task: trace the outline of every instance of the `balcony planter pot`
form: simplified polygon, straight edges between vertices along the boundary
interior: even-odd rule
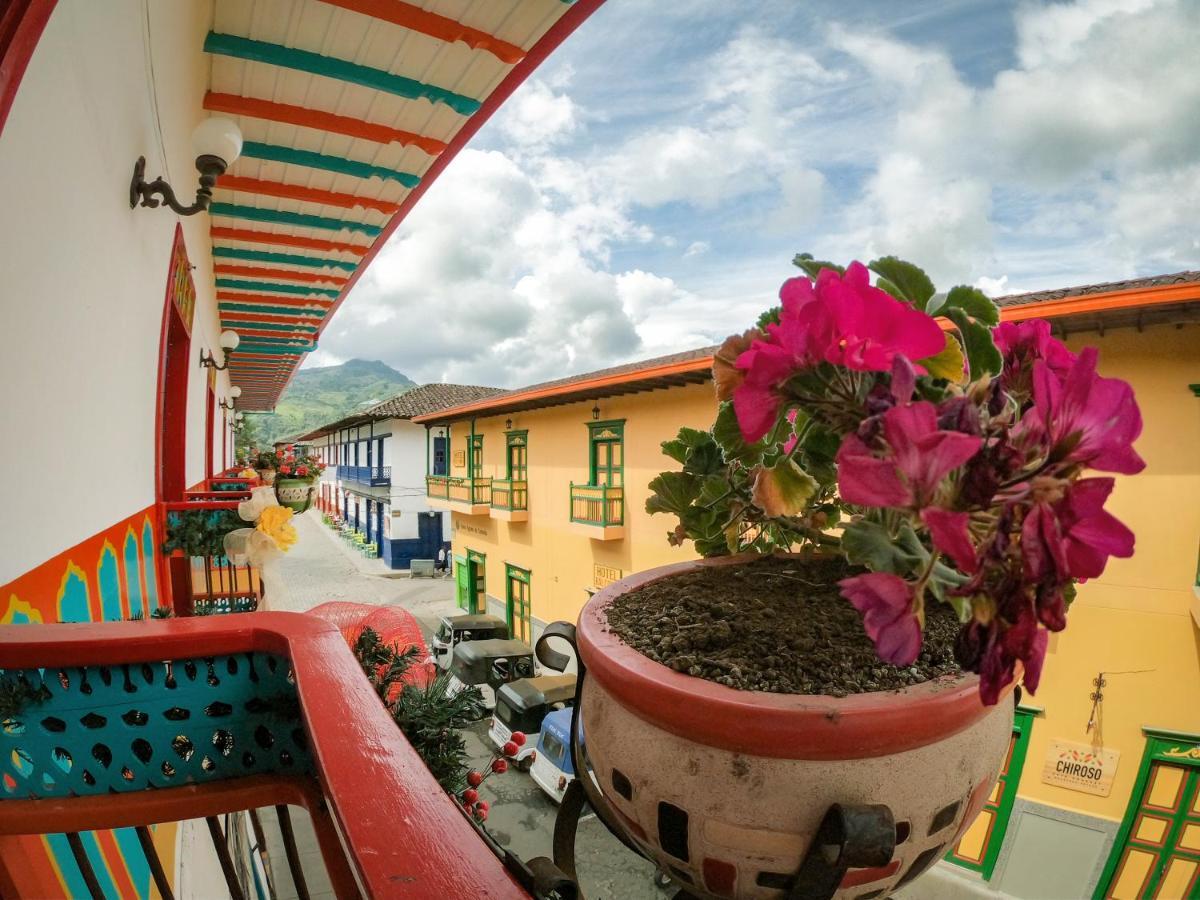
[[[297,513],[303,513],[309,508],[316,493],[315,480],[310,478],[286,478],[280,477],[275,480],[274,485],[277,499],[281,505],[291,508]]]
[[[889,808],[896,826],[896,847],[887,865],[847,871],[835,898],[884,897],[934,864],[971,824],[991,790],[1008,749],[1014,715],[1011,697],[989,708],[980,703],[976,675],[949,676],[901,690],[836,697],[743,691],[673,671],[625,644],[608,626],[608,610],[615,598],[651,582],[703,566],[744,564],[750,558],[742,556],[687,562],[641,572],[604,588],[585,605],[578,622],[577,647],[586,669],[579,714],[597,784],[627,836],[677,882],[698,897],[780,898],[794,879],[822,819],[833,804],[882,804]]]
[[[274,484],[276,476],[276,470],[272,468],[260,468],[256,470],[260,480],[263,485],[270,485]]]

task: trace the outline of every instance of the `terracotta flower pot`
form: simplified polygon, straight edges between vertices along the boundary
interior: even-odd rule
[[[280,504],[301,513],[305,512],[310,506],[315,493],[315,482],[309,478],[301,478],[279,477],[274,482],[276,497]]]
[[[276,470],[269,468],[261,468],[256,470],[263,485],[271,485],[274,483],[276,475]]]
[[[1010,698],[988,708],[979,701],[977,675],[944,678],[899,691],[868,693],[841,698],[742,691],[673,671],[624,644],[608,627],[606,612],[615,598],[646,583],[704,566],[739,564],[745,557],[682,563],[638,573],[598,592],[584,607],[578,625],[578,650],[588,670],[580,708],[588,752],[599,786],[631,838],[680,884],[699,897],[780,898],[801,864],[819,824],[832,804],[881,804],[889,807],[896,825],[896,846],[890,862],[877,868],[848,870],[836,898],[884,897],[934,864],[974,820],[994,783],[1009,746],[1013,716]]]

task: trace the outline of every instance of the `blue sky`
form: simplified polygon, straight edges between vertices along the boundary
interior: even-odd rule
[[[842,261],[895,253],[926,267],[941,287],[965,281],[999,294],[1187,269],[1200,264],[1200,84],[1194,59],[1200,36],[1198,0],[1080,0],[1052,3],[947,0],[909,3],[694,0],[610,0],[555,53],[453,162],[394,236],[331,324],[310,364],[378,357],[415,378],[513,386],[716,342],[770,305],[796,251]]]

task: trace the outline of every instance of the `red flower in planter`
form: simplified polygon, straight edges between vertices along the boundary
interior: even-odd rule
[[[972,541],[969,530],[969,515],[964,512],[955,512],[932,506],[921,511],[921,520],[929,530],[934,547],[951,559],[960,571],[969,574],[974,573],[978,567],[977,551]]]
[[[917,657],[922,643],[922,629],[914,608],[914,598],[911,585],[899,576],[887,573],[868,573],[839,581],[841,592],[863,616],[865,630],[875,644],[877,654],[885,661],[898,666],[909,666]]]
[[[1102,574],[1109,556],[1128,557],[1132,555],[1135,541],[1133,533],[1114,516],[1104,509],[1104,504],[1114,485],[1113,478],[1090,478],[1081,480],[1066,488],[1063,498],[1055,504],[1036,502],[1024,519],[1021,534],[1021,543],[1026,574],[1030,579],[1064,581],[1069,578],[1094,578]]]
[[[1098,353],[1094,347],[1083,350],[1061,380],[1048,363],[1040,360],[1034,364],[1033,377],[1034,408],[1022,424],[1044,431],[1051,461],[1078,463],[1094,469],[1125,474],[1137,474],[1146,464],[1131,446],[1142,430],[1142,419],[1130,385],[1123,380],[1099,376],[1096,372]]]
[[[1078,357],[1064,343],[1052,337],[1049,323],[1044,320],[1029,320],[1022,322],[1002,322],[993,331],[994,340],[1003,357],[1003,369],[1000,376],[1001,385],[1004,389],[1028,396],[1031,390],[1033,364],[1041,360],[1060,379],[1064,379]]]
[[[983,443],[980,437],[938,429],[937,410],[932,403],[922,401],[895,406],[882,415],[882,441],[886,455],[881,457],[856,434],[848,434],[843,441],[837,455],[839,493],[845,502],[868,507],[897,507],[920,508],[932,503],[938,488],[945,476],[975,455]]]
[[[309,467],[302,465],[296,468],[296,474],[301,477],[307,477],[309,473]]]
[[[286,464],[279,466],[279,473],[285,475],[291,473],[291,467]]]

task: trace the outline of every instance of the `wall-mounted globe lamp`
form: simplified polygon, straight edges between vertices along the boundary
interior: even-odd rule
[[[213,368],[219,371],[225,370],[229,366],[228,353],[238,347],[240,339],[237,333],[232,330],[223,330],[219,338],[219,344],[225,352],[225,362],[222,366],[217,364],[213,355],[202,347],[200,354],[200,366]]]
[[[192,141],[196,156],[196,167],[200,174],[199,185],[195,201],[189,206],[183,206],[177,199],[171,186],[161,176],[150,183],[145,181],[145,157],[139,157],[135,165],[129,196],[131,209],[137,207],[139,200],[143,207],[155,208],[164,203],[181,216],[190,216],[207,209],[212,200],[212,189],[220,175],[240,156],[243,140],[240,130],[233,120],[221,117],[210,117],[201,122],[193,132]],[[161,202],[156,196],[161,195]]]
[[[218,404],[221,409],[227,410],[231,410],[235,409],[233,401],[240,396],[242,392],[240,386],[232,385],[228,392],[228,396],[231,398],[228,404],[222,399]]]

